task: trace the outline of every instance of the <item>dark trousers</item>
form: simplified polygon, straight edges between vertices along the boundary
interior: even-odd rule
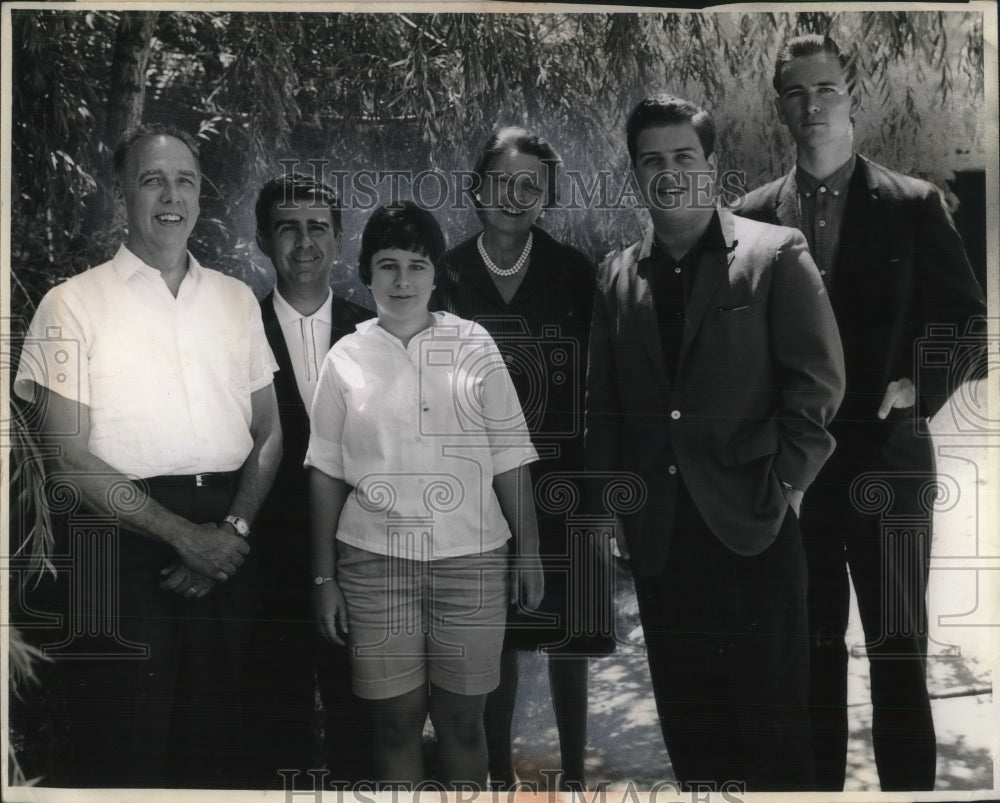
[[[54,785],[74,786],[223,788],[242,785],[238,776],[243,754],[241,643],[251,598],[246,578],[238,574],[217,586],[203,599],[190,599],[159,588],[160,570],[178,560],[175,552],[163,544],[129,532],[121,532],[118,547],[118,572],[107,577],[107,596],[117,596],[120,613],[116,638],[148,647],[148,657],[103,657],[60,659],[59,674],[72,746],[53,781]],[[195,522],[220,521],[227,511],[234,489],[231,484],[202,488],[152,488],[151,495],[167,508]]]
[[[347,649],[328,642],[318,633],[312,610],[312,588],[304,533],[294,539],[288,530],[270,526],[261,534],[251,562],[257,593],[255,612],[247,645],[246,674],[251,704],[247,709],[247,768],[252,788],[312,790],[316,781],[327,787],[373,780],[371,762],[373,734],[368,704],[353,694]],[[319,688],[322,716],[315,697]],[[325,777],[314,772],[326,768]],[[289,549],[293,543],[302,548]]]
[[[329,774],[327,783],[341,785],[376,781],[372,757],[375,735],[372,703],[355,695],[352,689],[348,648],[332,644],[319,637],[320,641],[318,645],[316,671],[324,717],[323,755]]]
[[[294,783],[288,775],[322,766],[318,751],[319,718],[316,704],[314,638],[316,634],[306,607],[289,603],[284,588],[276,586],[277,568],[266,553],[259,549],[251,555],[251,564],[256,580],[257,600],[246,648],[245,672],[249,704],[246,712],[247,770],[251,788],[282,789],[286,783]],[[299,591],[307,603],[309,590],[303,577]],[[294,781],[296,787],[311,788],[311,779]]]
[[[810,790],[814,784],[806,703],[808,668],[805,561],[795,515],[789,512],[774,543],[762,553],[748,558],[731,552],[708,529],[682,487],[668,561],[662,575],[635,578],[641,620],[661,729],[677,780],[685,785],[710,784],[720,790],[733,783],[750,791]]]
[[[840,438],[838,450],[807,494],[803,508],[802,528],[809,569],[809,605],[811,657],[810,702],[818,788],[825,791],[842,791],[845,779],[848,734],[847,711],[847,678],[848,648],[845,641],[849,612],[849,581],[854,584],[870,667],[873,746],[882,791],[933,790],[935,777],[936,741],[926,681],[927,622],[926,599],[931,533],[927,487],[935,479],[931,440],[912,435],[912,423],[898,422],[895,433],[879,447],[876,438]],[[870,481],[851,486],[864,471],[870,472]]]

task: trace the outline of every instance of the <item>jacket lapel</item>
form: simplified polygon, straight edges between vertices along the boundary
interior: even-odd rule
[[[649,368],[657,386],[661,389],[665,396],[669,396],[671,383],[665,369],[660,338],[659,324],[652,292],[644,270],[641,266],[642,261],[649,257],[653,244],[654,232],[650,224],[646,230],[642,240],[634,246],[626,273],[628,280],[628,295],[621,309],[630,310],[627,320],[630,328],[634,326],[635,340],[642,344],[649,361]]]
[[[665,368],[661,344],[659,327],[653,298],[648,281],[645,277],[636,274],[635,281],[635,324],[638,328],[639,338],[644,345],[651,365],[651,370],[657,384],[666,396],[669,396],[671,384]]]
[[[779,189],[775,205],[775,214],[777,219],[782,225],[802,230],[802,223],[795,179],[795,167],[785,177]]]
[[[727,250],[703,249],[698,265],[690,297],[686,306],[685,323],[679,356],[678,365],[682,365],[693,340],[703,320],[718,286],[723,279],[728,276],[729,268],[735,256],[736,242],[734,238],[735,224],[732,213],[720,208],[717,212]]]
[[[871,265],[880,263],[880,256],[888,244],[880,234],[888,230],[884,219],[885,209],[880,200],[879,188],[870,175],[867,162],[859,156],[848,187],[848,198],[839,238],[839,246],[831,290],[831,298],[835,296],[839,288],[853,287],[858,279],[869,281],[875,278],[871,274]]]
[[[266,336],[279,367],[274,382],[279,404],[285,410],[294,409],[304,415],[306,411],[296,382],[286,341],[274,309],[274,296],[272,291],[261,303],[262,318]]]

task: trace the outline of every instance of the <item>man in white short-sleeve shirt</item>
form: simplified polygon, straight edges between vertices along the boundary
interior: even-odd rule
[[[116,517],[118,535],[110,587],[101,589],[119,609],[111,640],[147,647],[145,660],[117,660],[113,649],[95,660],[64,661],[60,669],[72,747],[49,783],[74,786],[239,786],[236,767],[241,753],[239,675],[240,611],[250,595],[238,571],[248,551],[250,525],[272,481],[282,451],[272,379],[276,365],[266,341],[257,302],[245,284],[199,265],[186,246],[199,213],[201,175],[196,143],[189,135],[170,126],[144,126],[127,133],[115,151],[115,201],[128,219],[128,239],[111,260],[53,288],[40,303],[30,328],[13,390],[38,407],[42,441],[55,447],[49,471],[76,486],[85,513]],[[131,496],[126,506],[114,502]]]

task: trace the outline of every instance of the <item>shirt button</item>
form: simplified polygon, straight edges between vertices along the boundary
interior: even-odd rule
[[[679,266],[674,268],[674,272],[679,275],[682,271],[681,266],[680,268]]]
[[[827,271],[825,269],[821,269],[819,272],[821,276],[825,276],[827,275]]]
[[[668,468],[668,473],[671,475],[676,475],[677,471],[677,469],[675,465],[669,465]]]
[[[826,226],[826,221],[824,220],[819,220],[818,222],[818,226],[821,227],[821,228]]]
[[[680,411],[678,410],[674,410],[670,413],[671,419],[676,420],[680,419],[681,415]]]
[[[818,192],[823,193],[825,193],[827,190],[825,186],[822,186],[818,188]]]

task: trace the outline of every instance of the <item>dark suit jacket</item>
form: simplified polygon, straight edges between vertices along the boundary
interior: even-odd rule
[[[826,428],[843,395],[843,357],[834,317],[823,285],[800,232],[734,217],[729,211],[719,210],[722,231],[729,250],[703,250],[688,303],[676,375],[667,377],[649,283],[637,273],[638,260],[650,252],[652,230],[643,241],[609,256],[600,267],[591,336],[587,396],[587,462],[592,471],[632,471],[646,484],[646,501],[638,511],[623,518],[635,572],[659,574],[666,560],[673,517],[672,494],[663,492],[675,481],[664,455],[671,446],[678,469],[703,519],[719,539],[736,553],[749,555],[761,553],[775,538],[787,508],[780,480],[805,491],[835,446]]]
[[[286,343],[274,309],[272,292],[261,301],[261,312],[266,335],[279,367],[274,379],[283,437],[283,455],[274,484],[256,520],[255,530],[259,532],[261,544],[254,551],[265,550],[287,568],[296,566],[292,571],[308,571],[309,543],[309,475],[303,465],[310,435],[309,416],[299,392]],[[333,295],[331,346],[345,335],[353,332],[357,323],[375,316],[372,311]]]
[[[974,316],[985,315],[985,303],[958,234],[945,207],[939,190],[928,182],[897,173],[859,156],[848,189],[849,195],[829,292],[843,341],[847,376],[846,397],[832,428],[839,441],[848,438],[863,444],[886,438],[890,428],[878,426],[876,414],[888,383],[907,376],[917,384],[920,404],[911,412],[897,411],[891,415],[912,421],[912,415],[929,416],[937,412],[962,378],[985,373],[985,350],[980,333],[962,341]],[[801,228],[794,169],[786,175],[749,193],[737,212],[749,218]],[[947,359],[927,358],[918,341],[926,337],[928,325],[942,326],[947,333],[939,338]]]

